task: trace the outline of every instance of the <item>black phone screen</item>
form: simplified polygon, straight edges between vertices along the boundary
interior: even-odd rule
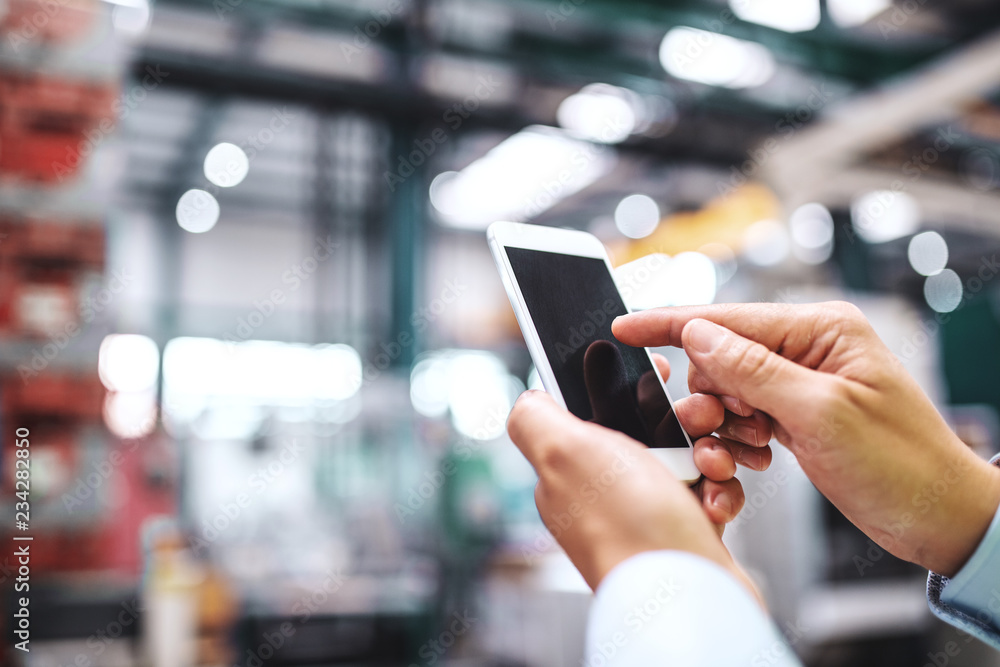
[[[645,350],[621,344],[611,333],[611,321],[627,312],[621,296],[603,259],[512,247],[505,247],[513,273],[569,411],[578,417],[618,430],[650,447],[687,447],[688,443]]]

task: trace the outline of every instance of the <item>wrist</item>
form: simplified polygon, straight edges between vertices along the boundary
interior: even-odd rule
[[[767,606],[756,584],[744,569],[735,559],[721,540],[721,538],[713,534],[713,539],[702,545],[700,549],[691,552],[712,562],[732,575],[737,582],[743,586],[758,603],[764,611],[768,611]]]
[[[976,550],[984,537],[1000,505],[1000,468],[991,465],[968,452],[974,459],[974,464],[968,474],[964,475],[960,487],[940,504],[936,534],[929,536],[917,562],[932,571],[947,577],[952,577],[959,572]]]
[[[756,584],[742,567],[733,560],[730,567],[726,568],[736,579],[739,583],[743,585],[766,613],[770,613],[769,612],[766,602]]]
[[[607,556],[598,569],[600,573],[592,582],[588,581],[591,587],[595,591],[611,573],[623,563],[644,554],[657,553],[678,553],[696,557],[721,569],[729,575],[750,594],[751,598],[758,603],[765,613],[769,613],[766,603],[755,583],[748,574],[719,542],[723,553],[713,550],[706,550],[690,551],[685,549],[669,548],[653,548],[630,552],[619,552],[613,556]]]

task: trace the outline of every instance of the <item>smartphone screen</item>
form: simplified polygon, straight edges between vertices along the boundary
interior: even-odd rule
[[[663,448],[689,447],[688,443],[646,350],[621,344],[611,333],[612,320],[628,311],[604,261],[600,259],[506,246],[506,251],[513,273],[569,411],[583,420],[593,421],[622,432],[650,447]]]

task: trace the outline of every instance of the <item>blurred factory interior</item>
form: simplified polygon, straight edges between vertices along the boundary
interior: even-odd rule
[[[717,302],[850,300],[858,305],[970,446],[986,456],[1000,449],[1000,263],[1000,5],[980,0],[158,0],[0,0],[0,416],[4,451],[3,664],[46,667],[354,665],[579,666],[591,593],[539,521],[533,502],[534,473],[505,436],[504,419],[518,393],[539,383],[485,243],[485,225],[500,218],[589,230],[608,245],[633,308]],[[925,571],[887,555],[823,500],[779,445],[767,473],[740,472],[748,503],[724,539],[753,575],[795,651],[809,667],[920,666],[951,640],[961,645],[949,665],[1000,666],[1000,656],[931,617],[924,595]],[[15,430],[31,437],[32,651],[17,651],[10,625],[15,595]],[[664,349],[673,364],[672,394],[687,395],[684,353]]]

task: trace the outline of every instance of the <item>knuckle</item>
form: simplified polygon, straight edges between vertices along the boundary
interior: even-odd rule
[[[546,471],[556,471],[565,468],[571,457],[566,439],[549,435],[545,435],[537,442],[538,460],[539,466]]]
[[[820,399],[817,403],[818,414],[813,415],[813,419],[833,418],[846,413],[864,401],[856,384],[846,379],[835,376],[824,378],[825,386],[820,386]]]
[[[688,383],[689,391],[693,393],[698,393],[705,390],[707,388],[707,384],[706,380],[697,369],[694,364],[690,364],[688,370]]]
[[[735,351],[739,356],[737,363],[737,369],[740,377],[750,378],[754,381],[762,384],[768,381],[774,373],[774,367],[771,357],[771,352],[761,344],[753,343],[741,351]]]
[[[860,308],[854,304],[846,301],[835,301],[827,304],[832,312],[841,320],[851,323],[868,322]]]
[[[694,430],[699,435],[705,435],[699,431],[710,433],[722,427],[725,421],[725,409],[717,397],[706,393],[695,392],[690,396],[680,399],[674,403],[675,413],[682,426],[689,431]]]
[[[852,403],[855,394],[852,383],[835,376],[828,384],[827,390],[828,402],[832,406],[836,407]]]
[[[726,414],[724,406],[717,397],[707,394],[696,394],[699,414],[704,421],[706,427],[714,431],[722,427],[726,418]]]
[[[770,441],[774,433],[772,420],[766,415],[760,412],[755,412],[752,417],[757,436],[757,441],[761,443],[765,443]]]

